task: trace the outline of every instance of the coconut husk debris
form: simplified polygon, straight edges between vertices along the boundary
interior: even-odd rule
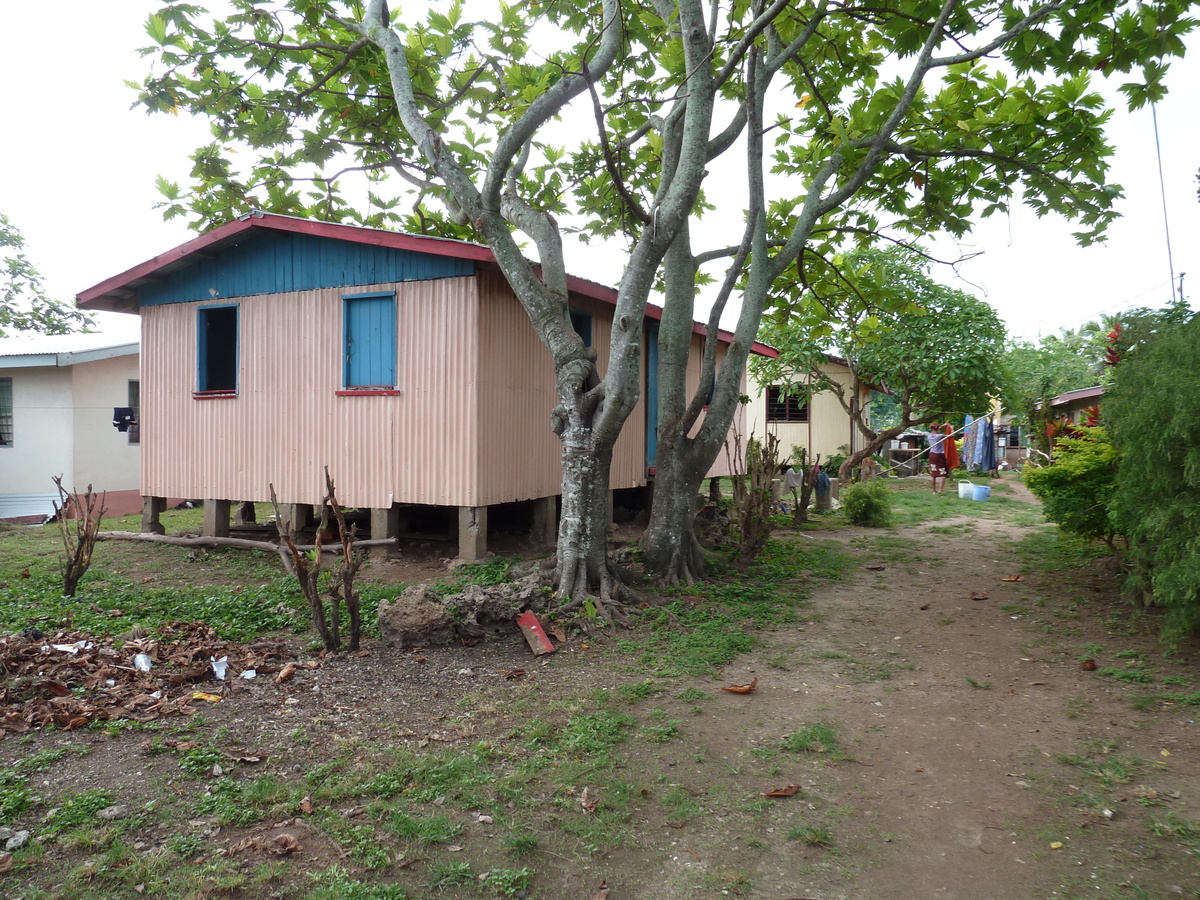
[[[155,636],[130,639],[97,638],[80,632],[64,631],[48,636],[32,630],[0,637],[0,740],[8,733],[24,733],[51,725],[70,731],[101,721],[126,719],[142,722],[173,716],[188,716],[194,713],[193,696],[197,683],[216,680],[211,660],[227,657],[226,685],[233,683],[248,669],[264,677],[279,671],[290,656],[283,641],[260,641],[246,646],[221,640],[212,628],[201,622],[167,622]],[[140,671],[133,659],[143,653],[152,661],[150,671]]]

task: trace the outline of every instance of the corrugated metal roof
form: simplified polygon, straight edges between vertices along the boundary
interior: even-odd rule
[[[1065,405],[1078,400],[1095,398],[1103,395],[1106,391],[1106,386],[1101,385],[1065,392],[1053,398],[1050,402],[1053,406]]]
[[[0,337],[0,368],[43,366],[66,366],[103,359],[137,354],[139,350],[139,341],[101,333],[74,333],[62,335],[28,334],[16,336]]]

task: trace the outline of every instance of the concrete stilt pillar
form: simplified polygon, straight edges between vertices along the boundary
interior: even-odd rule
[[[615,521],[615,492],[610,489],[607,493],[607,503],[606,522],[609,527],[613,526]]]
[[[228,537],[230,530],[230,510],[231,504],[229,500],[205,499],[203,506],[203,515],[202,534],[211,537]]]
[[[557,514],[558,496],[551,496],[537,499],[533,501],[533,521],[531,531],[531,542],[536,545],[549,546],[556,544],[558,527]]]
[[[312,512],[312,506],[308,504],[279,504],[281,520],[278,524],[280,532],[290,530],[294,533],[297,533],[307,526]]]
[[[255,504],[251,501],[243,501],[238,504],[234,514],[234,524],[238,525],[257,524]]]
[[[473,561],[485,559],[487,555],[487,507],[459,507],[459,547],[458,558]]]
[[[389,508],[372,508],[370,512],[370,538],[374,540],[398,537],[400,516],[398,507],[394,504]],[[386,558],[393,546],[378,546],[370,548],[371,557]]]
[[[142,533],[157,534],[165,534],[165,529],[160,520],[161,513],[165,510],[165,497],[144,496],[141,526]]]

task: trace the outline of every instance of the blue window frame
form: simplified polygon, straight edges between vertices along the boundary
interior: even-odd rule
[[[343,385],[348,389],[394,389],[396,385],[397,351],[396,301],[394,292],[343,295],[344,315],[343,345],[344,349]]]
[[[237,393],[238,356],[238,324],[239,310],[237,304],[224,304],[198,308],[197,349],[197,392],[202,393]]]
[[[569,312],[571,324],[573,329],[581,338],[586,347],[592,347],[592,330],[593,318],[591,314],[582,311],[571,309]]]

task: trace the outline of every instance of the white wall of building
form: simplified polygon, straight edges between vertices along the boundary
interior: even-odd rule
[[[74,486],[81,491],[90,483],[97,492],[105,491],[111,493],[138,489],[140,470],[140,449],[138,444],[129,444],[129,434],[119,432],[112,424],[113,408],[128,406],[128,383],[139,379],[137,354],[71,365],[74,399],[73,426],[75,451],[73,472]]]

